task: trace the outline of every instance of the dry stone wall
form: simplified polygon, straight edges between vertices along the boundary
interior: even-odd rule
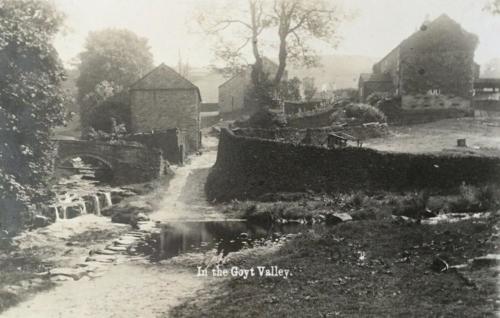
[[[323,147],[307,146],[236,135],[225,128],[221,133],[217,161],[207,180],[206,189],[209,200],[227,201],[233,199],[251,199],[267,193],[280,192],[299,192],[308,190],[331,193],[358,190],[392,190],[396,191],[430,189],[445,191],[454,190],[463,183],[477,185],[485,183],[498,183],[500,179],[500,158],[446,153],[428,154],[386,153],[364,148],[329,149]]]

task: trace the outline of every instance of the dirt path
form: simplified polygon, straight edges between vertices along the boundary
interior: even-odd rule
[[[191,296],[193,292],[203,287],[203,280],[193,278],[193,273],[178,268],[149,265],[140,265],[122,264],[114,267],[102,277],[94,280],[67,282],[57,288],[45,293],[38,295],[33,299],[22,304],[2,314],[3,318],[26,317],[49,318],[63,317],[82,318],[93,317],[97,318],[104,317],[130,318],[135,317],[147,318],[161,316],[174,306],[180,303],[183,297]]]
[[[89,280],[83,280],[64,282],[54,289],[47,292],[40,293],[1,314],[1,317],[11,318],[16,317],[33,317],[42,318],[46,317],[97,318],[118,317],[122,318],[135,317],[147,318],[152,317],[165,317],[170,308],[179,304],[183,298],[191,296],[197,291],[204,287],[205,281],[196,277],[195,272],[187,270],[181,266],[169,265],[154,265],[143,262],[126,261],[117,265],[109,264],[107,269],[102,276]],[[168,190],[155,207],[156,211],[150,216],[153,221],[217,218],[221,216],[206,203],[203,188],[208,171],[215,161],[216,157],[216,139],[209,138],[204,140],[205,144],[205,152],[199,156],[193,156],[191,162],[187,166],[176,168],[176,176],[172,179]]]

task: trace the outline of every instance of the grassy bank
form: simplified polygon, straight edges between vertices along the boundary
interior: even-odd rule
[[[287,279],[251,277],[246,280],[239,278],[216,278],[213,286],[177,307],[170,313],[174,317],[386,317],[476,317],[492,316],[498,309],[498,299],[496,287],[496,271],[487,267],[483,268],[439,271],[432,268],[437,256],[452,265],[465,264],[469,259],[496,251],[498,246],[493,236],[498,226],[499,216],[495,215],[488,219],[464,221],[452,224],[399,226],[388,220],[369,220],[343,223],[320,232],[305,233],[288,242],[279,250],[263,257],[254,257],[228,265],[245,267],[273,265],[290,270],[293,276]]]
[[[389,192],[367,193],[360,191],[348,194],[328,195],[323,195],[308,193],[281,193],[262,196],[258,201],[249,200],[245,201],[234,201],[220,206],[221,210],[230,217],[247,219],[254,222],[266,222],[297,221],[312,223],[328,221],[329,217],[335,213],[347,213],[355,220],[377,220],[389,218],[393,215],[404,216],[419,220],[441,214],[456,213],[484,212],[500,208],[500,188],[491,185],[478,187],[463,185],[456,194],[448,195],[429,194],[423,191],[417,192],[397,193]]]

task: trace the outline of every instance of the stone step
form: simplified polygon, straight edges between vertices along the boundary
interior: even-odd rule
[[[123,252],[127,251],[127,247],[125,246],[114,246],[110,245],[106,247],[106,251],[107,250],[114,253],[112,254],[116,254],[116,252]]]

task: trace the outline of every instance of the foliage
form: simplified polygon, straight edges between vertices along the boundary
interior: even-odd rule
[[[309,77],[305,77],[303,82],[304,96],[306,101],[311,101],[316,93],[318,89],[316,87],[314,78]]]
[[[319,39],[335,46],[338,42],[337,27],[345,16],[340,14],[340,10],[327,0],[237,0],[227,1],[218,1],[219,5],[215,7],[211,4],[210,8],[200,7],[200,13],[197,18],[203,32],[211,38],[215,44],[216,56],[230,68],[237,68],[240,64],[249,64],[245,58],[251,53],[255,60],[256,72],[252,82],[257,85],[259,76],[263,75],[261,48],[268,41],[272,44],[279,42],[278,55],[279,64],[277,72],[272,80],[274,87],[278,87],[285,73],[288,62],[299,63],[309,66],[316,65],[316,55],[313,49],[312,41]],[[273,33],[278,39],[271,40]]]
[[[301,63],[307,66],[315,66],[317,57],[311,42],[318,39],[330,44],[335,47],[339,40],[337,29],[343,18],[346,18],[341,14],[341,10],[330,1],[324,0],[274,0],[271,12],[270,13],[272,24],[276,29],[279,41],[279,50],[278,54],[279,66],[276,74],[274,80],[275,85],[280,82],[285,72],[287,62]]]
[[[271,22],[265,10],[266,0],[228,0],[224,1],[219,1],[219,5],[214,7],[211,3],[210,8],[201,6],[197,18],[198,24],[206,35],[213,40],[215,54],[217,58],[226,64],[226,69],[230,70],[234,74],[241,70],[241,66],[249,64],[245,58],[249,52],[244,50],[250,50],[255,61],[252,67],[252,82],[254,86],[259,86],[265,79],[263,62],[260,50],[260,36],[265,29],[268,28]]]
[[[379,101],[376,106],[380,110],[385,114],[390,117],[392,113],[393,114],[400,112],[402,109],[401,101],[401,97],[400,96],[396,96],[396,97],[389,98],[385,98]]]
[[[53,146],[50,141],[51,128],[63,124],[64,117],[63,104],[64,100],[60,84],[64,77],[63,69],[52,43],[53,38],[62,23],[62,17],[48,2],[36,0],[5,0],[0,3],[0,75],[0,209],[3,213],[14,205],[25,209],[49,197],[47,182],[51,173]]]
[[[496,15],[500,14],[500,0],[489,0],[488,4],[486,5],[484,9],[490,12],[495,15]]]
[[[286,126],[286,120],[282,114],[278,114],[266,109],[261,109],[255,113],[247,120],[243,122],[236,122],[236,125],[240,127],[244,127],[261,128],[266,129],[277,128]]]
[[[388,97],[388,93],[382,92],[373,92],[367,97],[366,101],[369,105],[374,106],[375,106],[382,100]]]
[[[335,96],[339,97],[343,99],[347,99],[351,101],[351,102],[355,102],[358,101],[359,95],[359,94],[357,89],[349,88],[345,88],[343,89],[339,89],[335,90]]]
[[[372,106],[364,104],[358,104],[352,103],[348,105],[343,109],[340,109],[334,112],[331,116],[331,120],[334,122],[344,122],[350,120],[354,120],[362,123],[377,122],[386,122],[386,117],[383,112],[376,108]]]
[[[251,113],[262,110],[268,108],[273,104],[273,91],[274,91],[272,82],[268,79],[268,74],[265,74],[265,77],[260,80],[257,84],[252,84],[248,90],[246,91],[244,107],[246,112]]]
[[[128,106],[128,94],[122,92],[105,99],[101,102],[97,103],[95,108],[89,116],[90,123],[89,127],[98,130],[109,133],[118,125],[121,125],[129,130],[131,118],[130,109]]]
[[[500,192],[498,186],[494,185],[487,185],[479,187],[465,184],[462,184],[459,188],[459,196],[457,200],[449,202],[451,212],[481,212],[499,208]]]
[[[289,80],[283,81],[280,83],[279,95],[282,100],[293,101],[300,101],[302,97],[301,96],[300,90],[301,82],[299,78],[295,77],[293,77],[293,78]]]
[[[82,129],[92,124],[91,118],[99,104],[108,98],[124,90],[148,71],[153,68],[153,58],[148,45],[147,39],[138,36],[130,31],[123,29],[106,29],[99,31],[91,32],[86,40],[85,51],[80,54],[81,63],[79,67],[80,74],[77,80],[78,94],[78,102],[80,103],[81,113]]]

